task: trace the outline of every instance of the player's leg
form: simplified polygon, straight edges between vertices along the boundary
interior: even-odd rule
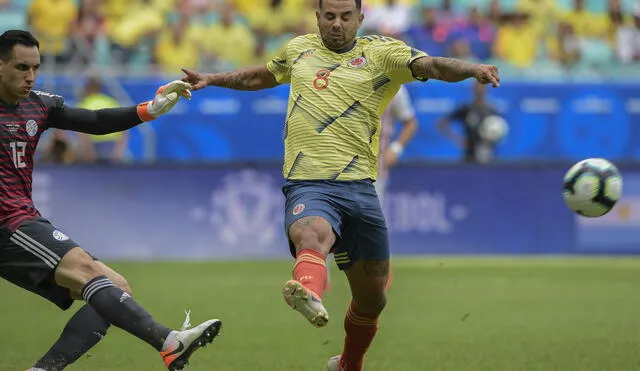
[[[364,357],[377,332],[378,324],[378,318],[386,305],[386,284],[388,280],[389,260],[370,261],[359,261],[345,271],[348,278],[352,293],[352,301],[345,317],[344,326],[346,334],[343,351],[341,355],[342,366],[345,371],[361,371]]]
[[[135,302],[128,293],[117,287],[107,276],[108,270],[77,246],[73,241],[53,227],[46,219],[39,218],[25,224],[10,237],[10,243],[0,250],[0,276],[51,301],[63,309],[68,309],[74,301],[73,297],[83,297],[95,312],[109,323],[120,327],[146,341],[157,349],[171,353],[163,357],[170,369],[180,369],[192,352],[205,342],[210,342],[220,329],[220,321],[212,320],[188,331],[172,331],[152,320],[150,315]],[[180,351],[173,352],[177,347]]]
[[[334,357],[329,363],[329,370],[334,371],[361,371],[364,357],[377,332],[378,318],[386,304],[386,285],[388,281],[389,267],[389,251],[388,232],[382,211],[375,191],[372,185],[362,182],[358,193],[354,197],[358,202],[352,208],[360,211],[352,214],[352,218],[345,222],[347,226],[343,232],[340,249],[336,248],[335,253],[336,261],[340,269],[344,271],[348,279],[352,294],[352,300],[344,320],[345,336],[344,348],[341,357]]]
[[[283,295],[285,300],[291,307],[299,312],[316,327],[325,326],[329,319],[328,314],[321,301],[327,282],[327,275],[326,258],[337,238],[336,231],[340,230],[340,219],[339,212],[331,206],[328,200],[331,192],[324,187],[316,185],[311,182],[302,182],[285,186],[284,191],[286,198],[285,215],[285,226],[290,244],[291,253],[296,259],[291,280],[286,282],[283,289]]]
[[[389,181],[389,170],[385,168],[385,171],[380,171],[378,178],[374,184],[377,195],[381,206],[384,212],[385,209],[386,193]],[[393,274],[390,268],[388,281],[385,288],[389,289],[391,285],[393,278]]]
[[[178,370],[183,368],[193,351],[213,341],[221,328],[221,320],[209,320],[192,329],[183,331],[175,331],[155,321],[150,314],[127,293],[115,285],[107,276],[107,272],[80,248],[76,247],[71,250],[62,258],[55,272],[55,279],[57,284],[68,289],[75,295],[80,295],[97,313],[111,324],[124,330],[144,341],[160,352],[165,363],[170,370]]]
[[[106,334],[110,324],[104,319],[89,305],[85,304],[75,313],[67,323],[58,339],[45,355],[36,362],[33,367],[36,369],[49,370],[61,370],[74,362],[99,342]],[[110,279],[114,284],[128,294],[132,296],[132,291],[128,283],[124,277],[99,261],[95,261],[105,272],[106,277]]]
[[[331,289],[332,285],[331,283],[332,279],[331,268],[330,269],[331,264],[334,260],[332,252],[327,255],[326,263],[327,271],[327,282],[326,286],[325,291],[327,294]]]

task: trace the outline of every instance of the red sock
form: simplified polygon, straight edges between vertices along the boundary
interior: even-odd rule
[[[307,249],[303,249],[298,252],[295,264],[293,270],[293,279],[301,283],[306,288],[312,292],[318,299],[322,299],[322,296],[327,283],[327,278],[326,257],[322,254],[313,250]]]
[[[358,310],[353,300],[345,318],[344,326],[346,333],[344,348],[341,357],[342,367],[347,371],[361,371],[365,354],[373,340],[377,330],[378,315],[372,315],[363,313]]]

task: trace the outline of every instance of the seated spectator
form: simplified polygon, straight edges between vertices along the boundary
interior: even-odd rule
[[[529,14],[531,25],[535,33],[543,40],[550,36],[554,36],[555,27],[559,14],[559,10],[557,4],[557,0],[518,0],[516,9],[520,12]]]
[[[634,9],[632,16],[632,24],[625,24],[619,27],[616,36],[616,53],[619,60],[625,63],[640,62],[640,3]]]
[[[172,76],[179,75],[181,67],[192,68],[198,68],[200,64],[201,40],[201,35],[190,29],[190,18],[183,14],[178,21],[160,33],[156,44],[155,55],[156,60],[162,72]]]
[[[111,19],[115,23],[108,28],[109,36],[111,40],[111,47],[114,59],[116,63],[127,64],[138,49],[139,44],[145,39],[158,33],[162,28],[165,23],[164,13],[161,9],[155,6],[152,0],[136,0],[132,2],[124,16],[120,19]]]
[[[220,21],[208,27],[204,31],[204,44],[207,56],[219,65],[221,63],[230,65],[223,68],[227,69],[233,69],[250,65],[256,63],[253,59],[255,48],[255,40],[250,28],[242,21],[233,4],[222,5],[222,9]]]
[[[495,56],[519,68],[528,68],[535,61],[538,51],[538,36],[528,22],[529,16],[525,13],[517,13],[511,16],[511,21],[499,27],[493,51]]]
[[[99,38],[105,37],[105,32],[104,28],[105,20],[101,12],[99,0],[81,0],[79,4],[78,15],[73,26],[73,32],[71,49],[73,54],[73,58],[84,64],[90,64],[94,59],[94,50]]]
[[[468,21],[461,26],[459,30],[453,33],[451,43],[457,43],[461,39],[467,43],[471,57],[476,60],[486,60],[492,58],[492,46],[496,36],[496,29],[493,23],[480,14],[476,7],[470,8]]]
[[[608,10],[609,26],[608,35],[611,45],[615,45],[616,41],[616,37],[618,28],[624,24],[625,24],[627,20],[623,12],[622,7],[620,0],[609,0],[608,5]]]
[[[248,20],[252,28],[263,35],[271,36],[275,36],[294,31],[298,27],[299,11],[299,6],[295,0],[267,0],[265,6],[256,5],[254,10],[247,14]]]
[[[442,56],[446,55],[446,43],[449,37],[451,30],[444,26],[439,24],[436,15],[435,9],[431,8],[424,8],[422,12],[422,18],[421,23],[411,26],[404,37],[410,45],[420,50],[423,50],[431,55],[438,56]]]
[[[398,0],[388,0],[384,3],[379,5],[369,7],[369,8],[362,26],[363,33],[368,34],[379,34],[396,38],[405,33],[409,28],[411,24],[411,10],[410,6],[400,4]]]
[[[47,63],[47,57],[54,57],[56,65],[57,64],[66,62],[68,51],[68,40],[70,36],[73,24],[77,16],[77,8],[73,0],[35,0],[30,3],[28,10],[28,23],[31,29],[40,42],[40,52],[44,57],[43,62]]]
[[[610,27],[610,22],[606,14],[598,14],[590,12],[585,5],[585,0],[573,0],[573,9],[564,12],[561,16],[561,20],[571,25],[573,28],[577,36],[581,38],[588,37],[594,37],[598,38],[606,36],[607,33]]]
[[[556,35],[550,36],[547,38],[546,45],[548,58],[557,62],[566,67],[571,67],[578,63],[581,57],[581,44],[579,39],[575,33],[572,25],[564,22],[557,23],[557,30]]]

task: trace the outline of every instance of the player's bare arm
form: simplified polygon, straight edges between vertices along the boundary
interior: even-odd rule
[[[255,66],[228,72],[209,74],[200,73],[196,71],[185,69],[181,69],[185,74],[182,81],[192,84],[192,90],[199,90],[209,86],[215,86],[237,90],[245,90],[252,91],[272,88],[279,85],[274,75],[264,66]]]
[[[497,67],[493,65],[476,64],[453,58],[435,57],[427,56],[415,60],[410,67],[414,76],[424,79],[435,79],[447,82],[458,82],[470,78],[474,78],[483,84],[492,84],[493,88],[500,86],[500,80]]]

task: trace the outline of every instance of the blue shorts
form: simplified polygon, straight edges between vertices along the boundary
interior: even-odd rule
[[[286,199],[285,210],[285,232],[287,236],[290,226],[299,219],[310,216],[319,216],[326,220],[332,227],[338,238],[332,250],[338,267],[343,270],[349,267],[355,262],[361,260],[386,260],[390,257],[388,235],[388,231],[375,188],[371,180],[346,181],[312,180],[314,181],[287,181],[282,189]],[[291,253],[295,258],[295,248],[289,239]]]

